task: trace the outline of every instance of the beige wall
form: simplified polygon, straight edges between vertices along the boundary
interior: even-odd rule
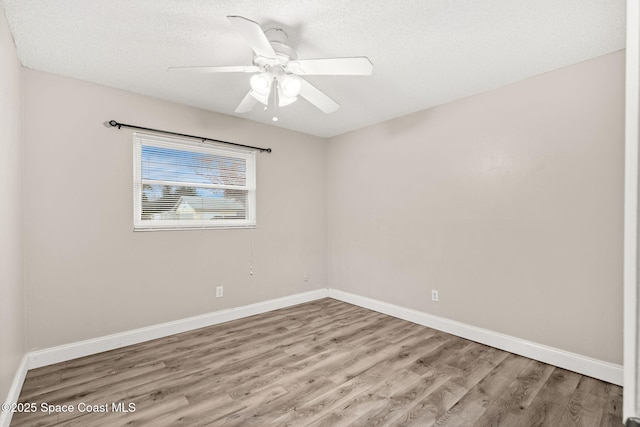
[[[622,280],[624,96],[624,52],[619,52],[425,111],[346,134],[330,140],[327,157],[328,231],[328,284],[332,287],[617,364],[622,363]],[[431,302],[430,290],[439,290],[440,303]]]
[[[220,115],[37,71],[25,70],[25,272],[28,317],[27,324],[28,350],[49,347],[326,287],[325,140],[224,115]],[[132,131],[104,127],[103,122],[111,120],[272,148],[274,152],[257,154],[257,229],[138,232],[132,232]],[[224,286],[224,298],[215,298],[215,286]],[[254,276],[248,275],[251,255],[254,263]],[[308,272],[310,281],[303,281]]]
[[[623,53],[616,53],[462,100],[326,140],[35,71],[23,72],[25,120],[24,236],[28,350],[54,346],[328,286],[615,363],[622,362],[622,283]],[[258,154],[258,228],[254,230],[132,232],[131,131],[105,128],[102,123],[110,119],[274,148],[272,154]],[[225,285],[225,298],[215,299],[215,286]],[[430,289],[439,289],[441,302],[430,302]],[[255,275],[248,275],[252,255]]]
[[[20,64],[17,58],[14,45],[8,29],[3,10],[0,5],[0,293],[0,399],[4,402],[25,349],[23,270],[22,239],[22,172],[23,168],[21,132],[22,126],[21,91],[22,85]]]

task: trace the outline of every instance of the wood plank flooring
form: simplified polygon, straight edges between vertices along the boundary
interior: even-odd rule
[[[312,302],[29,371],[19,399],[20,403],[35,403],[36,412],[14,414],[11,426],[368,426],[621,426],[622,389],[617,386],[382,314],[331,299]],[[62,412],[63,407],[54,405],[72,405],[74,412]]]

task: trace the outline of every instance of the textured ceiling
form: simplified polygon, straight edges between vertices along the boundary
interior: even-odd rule
[[[233,111],[249,89],[248,74],[189,74],[167,72],[167,67],[206,65],[250,65],[252,50],[226,19],[226,15],[240,15],[260,23],[264,29],[283,28],[289,36],[288,43],[302,59],[367,55],[374,65],[373,75],[365,77],[345,76],[313,76],[306,79],[342,105],[337,112],[324,114],[303,99],[280,110],[278,126],[319,136],[328,137],[431,107],[622,49],[625,45],[625,0],[325,0],[319,1],[259,0],[2,0],[21,63],[26,67],[71,77],[175,102],[271,124],[270,116],[257,105],[251,113],[237,114]]]

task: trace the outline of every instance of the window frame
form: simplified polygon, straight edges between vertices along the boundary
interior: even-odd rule
[[[133,207],[134,231],[188,230],[201,229],[216,229],[255,228],[257,224],[256,217],[256,150],[247,150],[227,147],[209,143],[198,142],[172,137],[167,137],[137,132],[133,132]],[[142,219],[142,193],[144,184],[153,184],[158,185],[172,185],[189,186],[226,189],[240,189],[247,192],[247,201],[246,218],[239,219],[225,218],[202,220],[171,219],[173,220]],[[246,185],[242,187],[219,184],[206,184],[157,180],[142,180],[142,149],[143,145],[192,152],[206,153],[220,156],[244,159],[246,167]]]

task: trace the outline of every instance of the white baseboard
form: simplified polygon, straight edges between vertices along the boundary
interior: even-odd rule
[[[26,354],[22,359],[15,374],[6,399],[0,403],[15,403],[17,402],[26,376],[28,371],[28,358]],[[0,427],[9,427],[11,422],[13,413],[9,411],[0,410]]]
[[[114,349],[200,328],[222,323],[295,305],[323,298],[329,297],[327,288],[288,296],[248,305],[219,311],[119,333],[40,350],[32,351],[27,353],[28,369],[36,368]]]
[[[591,358],[496,332],[369,298],[333,289],[321,289],[230,309],[223,310],[202,315],[64,345],[30,352],[26,355],[16,376],[9,398],[18,397],[27,370],[65,361],[200,328],[271,311],[323,298],[329,297],[435,329],[546,363],[615,384],[621,385],[623,380],[623,366]]]
[[[614,364],[532,342],[511,336],[476,327],[437,316],[345,292],[329,288],[329,297],[425,326],[429,327],[480,343],[546,363],[621,386],[623,379],[623,366]]]

